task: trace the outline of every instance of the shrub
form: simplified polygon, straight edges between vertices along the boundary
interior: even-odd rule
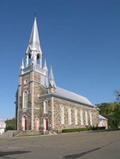
[[[90,128],[74,128],[70,129],[63,129],[62,132],[63,133],[75,132],[86,131],[90,130]]]
[[[6,123],[6,130],[16,130],[16,119],[14,117],[13,119],[9,119],[5,121]]]

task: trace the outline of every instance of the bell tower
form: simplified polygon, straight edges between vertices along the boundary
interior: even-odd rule
[[[32,64],[33,65],[39,64],[40,61],[40,66],[42,69],[42,51],[40,45],[39,35],[38,31],[37,22],[36,18],[34,19],[34,23],[33,25],[31,34],[28,46],[26,52],[26,66],[28,66]]]
[[[23,57],[21,68],[20,67],[19,83],[17,91],[16,100],[17,114],[17,130],[39,130],[39,127],[42,122],[41,121],[41,116],[42,110],[41,112],[42,104],[39,100],[39,96],[43,95],[49,92],[48,91],[47,87],[48,85],[48,70],[46,62],[46,59],[44,65],[42,65],[42,62],[43,56],[40,44],[39,34],[37,25],[37,21],[35,17],[31,33],[28,46],[26,51],[25,58],[25,60]]]

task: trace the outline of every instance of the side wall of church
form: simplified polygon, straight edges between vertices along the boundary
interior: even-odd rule
[[[98,125],[98,117],[99,113],[98,112],[95,108],[91,107],[90,107],[86,105],[79,104],[62,99],[56,98],[54,98],[54,129],[60,131],[63,129],[72,128],[82,128],[96,126]],[[81,113],[82,110],[82,115]]]

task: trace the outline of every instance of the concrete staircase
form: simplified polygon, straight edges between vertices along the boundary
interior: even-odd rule
[[[22,136],[20,137],[25,136],[33,136],[46,135],[56,135],[58,134],[54,131],[41,132],[39,131],[29,131],[31,130],[25,131],[21,131],[13,130],[9,130],[7,131],[1,135],[0,134],[0,138],[9,138],[14,137],[18,137]]]
[[[17,135],[19,132],[16,130],[9,130],[5,132],[0,136],[0,137],[5,138],[13,137]]]

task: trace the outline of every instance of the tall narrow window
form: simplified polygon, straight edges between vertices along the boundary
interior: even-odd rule
[[[43,110],[44,114],[47,114],[48,112],[48,101],[44,101],[43,104]]]
[[[89,112],[85,111],[85,124],[88,125],[88,113]]]
[[[71,108],[68,108],[68,124],[71,125],[72,124],[71,121]]]
[[[90,125],[92,126],[93,125],[92,116],[92,112],[90,110],[89,114],[90,120]]]
[[[75,125],[79,124],[78,123],[77,110],[76,108],[74,112],[75,120]]]
[[[80,119],[81,125],[84,125],[83,116],[83,110],[80,110]]]
[[[64,124],[64,106],[60,106],[61,112],[61,124]]]
[[[28,108],[28,91],[26,89],[23,93],[23,108],[26,109]]]

